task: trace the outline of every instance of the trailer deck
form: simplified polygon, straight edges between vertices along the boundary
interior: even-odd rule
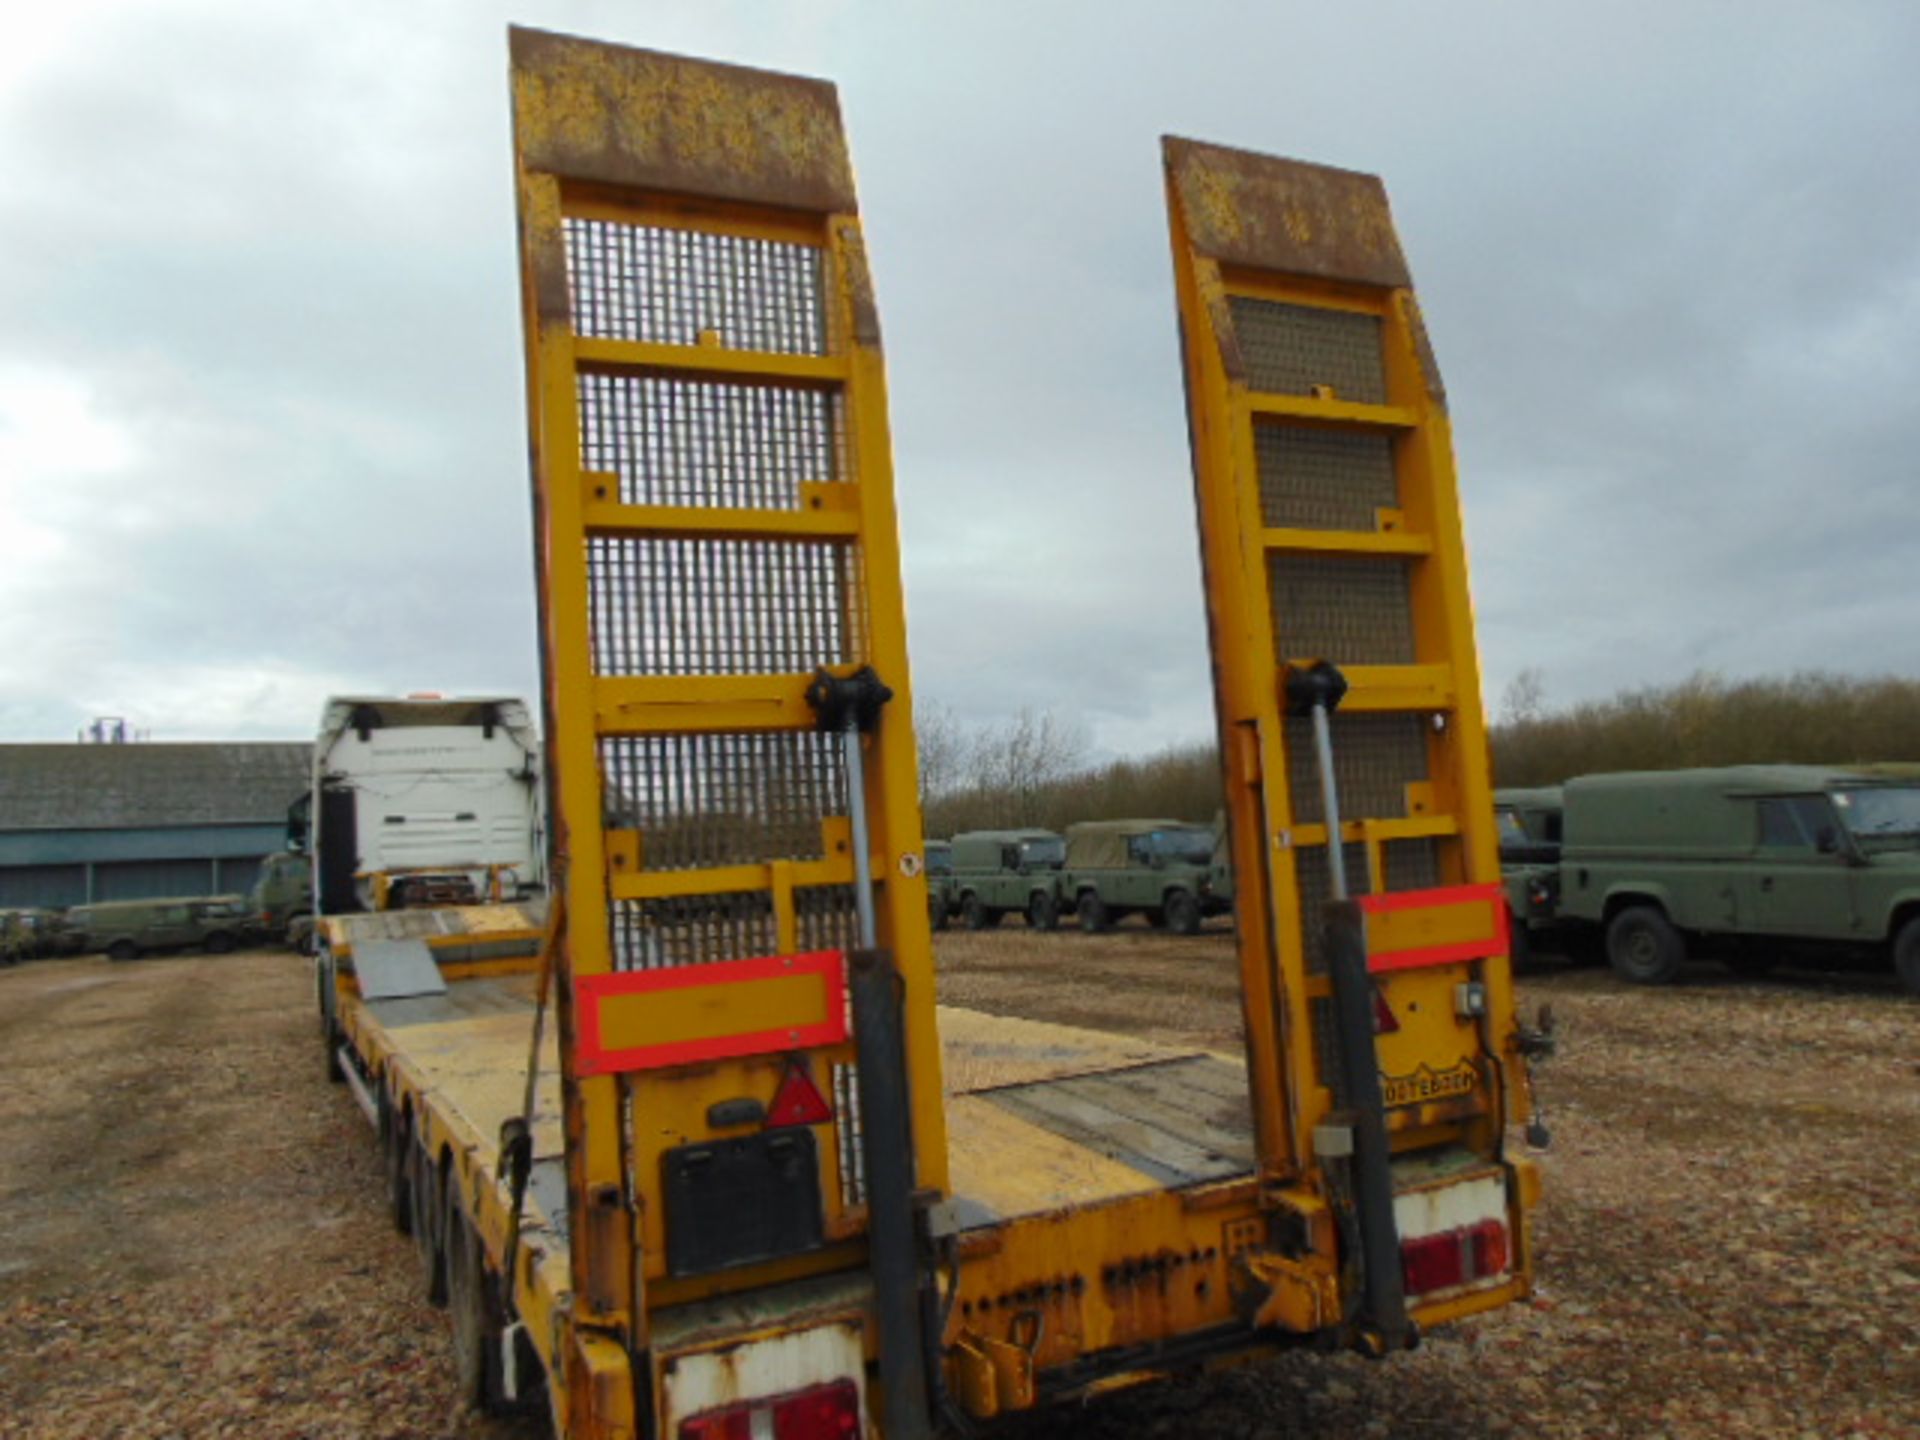
[[[976,1232],[1022,1218],[1099,1205],[1130,1196],[1251,1177],[1254,1161],[1244,1065],[1232,1057],[1089,1030],[951,1007],[940,1007],[953,1191],[961,1228]],[[455,1135],[468,1163],[490,1181],[497,1179],[496,1155],[501,1125],[521,1112],[536,998],[533,973],[450,978],[443,993],[370,1001],[355,1009],[358,1048],[379,1067],[405,1070],[411,1091],[432,1098],[434,1113]],[[534,1164],[527,1202],[530,1247],[548,1254],[565,1245],[565,1172],[557,1040],[547,1028],[533,1116]]]

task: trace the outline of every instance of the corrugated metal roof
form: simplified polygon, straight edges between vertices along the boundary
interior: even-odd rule
[[[312,746],[304,742],[220,742],[214,743],[56,744],[0,744],[0,831],[282,822],[288,806],[309,786]]]

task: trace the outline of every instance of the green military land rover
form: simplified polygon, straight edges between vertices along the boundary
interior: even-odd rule
[[[230,952],[251,938],[251,921],[243,896],[217,896],[103,902],[74,908],[69,913],[69,922],[83,937],[82,946],[89,951],[103,951],[113,960],[132,960],[145,953],[198,947],[215,954]]]
[[[1563,799],[1561,787],[1501,789],[1494,794],[1501,869],[1509,911],[1510,954],[1516,968],[1526,965],[1540,948],[1556,946],[1559,927],[1558,906]]]
[[[930,924],[934,930],[945,930],[949,924],[957,899],[953,877],[954,872],[952,846],[948,841],[928,840],[924,848]]]
[[[1742,972],[1763,972],[1789,951],[1835,955],[1868,953],[1890,959],[1906,987],[1920,994],[1920,783],[1881,778],[1850,770],[1797,766],[1740,767],[1585,776],[1566,782],[1559,911],[1563,921],[1600,930],[1613,969],[1629,981],[1656,985],[1674,980],[1691,949],[1716,956]]]
[[[1222,862],[1216,866],[1218,837],[1213,829],[1174,819],[1088,821],[1067,828],[1065,865],[1060,878],[1061,896],[1072,903],[1083,931],[1098,932],[1131,913],[1144,913],[1152,923],[1183,935],[1197,933],[1205,917],[1231,911],[1233,902],[1229,873]]]
[[[954,908],[966,929],[975,930],[996,926],[1010,910],[1023,913],[1032,929],[1051,930],[1058,926],[1060,900],[1058,873],[1065,855],[1065,843],[1056,832],[1032,828],[965,832],[951,840],[953,872],[951,882]]]

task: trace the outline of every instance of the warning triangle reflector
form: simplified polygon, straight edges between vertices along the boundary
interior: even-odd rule
[[[810,1076],[804,1063],[796,1062],[789,1064],[766,1118],[765,1128],[819,1124],[833,1119],[832,1109]]]
[[[1374,1034],[1395,1033],[1401,1027],[1381,991],[1377,987],[1374,994]]]

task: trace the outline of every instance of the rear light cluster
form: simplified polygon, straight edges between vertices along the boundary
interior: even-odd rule
[[[1507,1228],[1500,1220],[1488,1220],[1476,1224],[1404,1242],[1401,1247],[1405,1291],[1412,1296],[1450,1288],[1506,1272],[1510,1261]]]
[[[845,1379],[778,1396],[762,1398],[706,1413],[685,1421],[680,1428],[680,1440],[857,1440],[860,1429],[859,1396],[853,1380]]]

